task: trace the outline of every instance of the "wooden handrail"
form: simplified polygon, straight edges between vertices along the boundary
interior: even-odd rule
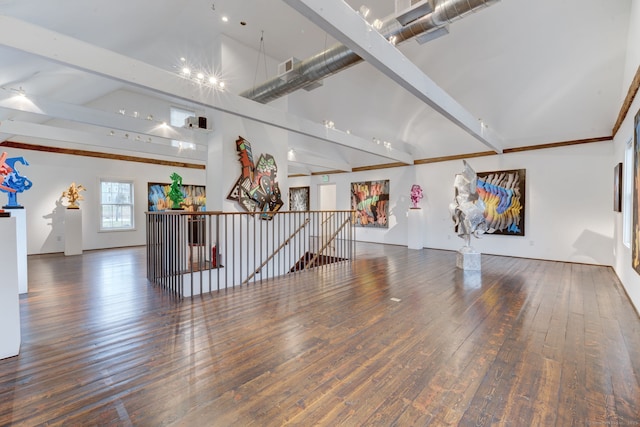
[[[275,257],[277,253],[287,245],[288,245],[291,240],[305,227],[309,224],[310,220],[308,216],[303,223],[278,247],[257,269],[242,282],[242,284],[246,284],[259,272]]]
[[[314,255],[309,262],[308,262],[304,264],[304,269],[306,269],[308,265],[310,265],[314,264],[316,260],[323,251],[329,246],[344,227],[351,222],[351,218],[347,218],[343,223],[335,232],[330,238]]]

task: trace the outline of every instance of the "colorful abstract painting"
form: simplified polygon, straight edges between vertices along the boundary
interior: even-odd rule
[[[635,271],[640,275],[640,231],[639,210],[640,196],[639,198],[640,186],[640,109],[634,119],[634,143],[633,150],[634,154],[633,167],[633,174],[634,178],[633,183],[633,216],[632,257],[632,265]]]
[[[307,187],[291,187],[289,190],[289,211],[309,211],[309,201],[310,187],[306,186]]]
[[[171,189],[171,183],[148,183],[148,209],[150,212],[167,210],[172,208],[172,202],[168,196]],[[180,206],[186,211],[206,211],[206,195],[205,186],[193,185],[181,185],[181,191],[184,198]]]
[[[484,215],[487,222],[487,233],[520,236],[525,236],[525,169],[519,169],[491,172],[477,172],[477,191],[486,206]]]
[[[269,154],[261,154],[256,164],[254,163],[251,145],[245,138],[240,137],[235,141],[241,167],[241,173],[236,183],[227,197],[228,199],[237,201],[244,210],[250,212],[262,212],[260,218],[270,220],[273,216],[273,212],[280,210],[284,203],[281,198],[281,194],[277,180],[277,165],[273,156]]]
[[[351,209],[355,211],[353,218],[354,225],[359,227],[382,228],[388,228],[389,192],[389,180],[373,181],[351,183]]]

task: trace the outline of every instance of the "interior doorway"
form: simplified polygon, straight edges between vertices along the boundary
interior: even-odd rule
[[[336,184],[335,183],[331,184],[318,184],[318,209],[327,211],[336,210],[337,203],[336,200]]]

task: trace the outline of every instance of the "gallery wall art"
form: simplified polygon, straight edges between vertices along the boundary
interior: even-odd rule
[[[173,204],[169,196],[171,189],[172,183],[148,183],[148,211],[153,212],[171,209]],[[181,205],[185,211],[206,211],[206,195],[205,186],[193,185],[186,185],[182,184],[181,189],[183,200]]]
[[[614,167],[614,171],[613,202],[613,206],[614,212],[622,212],[622,190],[623,168],[623,163],[619,163]]]
[[[372,181],[351,183],[351,209],[355,211],[353,218],[354,225],[359,227],[382,228],[388,228],[389,202],[389,180],[384,180],[380,181]]]
[[[487,226],[487,233],[503,235],[525,236],[525,191],[526,169],[510,170],[477,173],[477,191],[485,206],[485,215]]]
[[[289,190],[289,211],[308,211],[310,206],[309,201],[310,187],[306,186],[307,187],[291,187]]]
[[[640,199],[639,195],[640,187],[639,183],[640,175],[640,109],[635,116],[634,121],[634,142],[633,151],[634,155],[633,166],[633,212],[633,218],[632,225],[633,229],[632,242],[632,265],[636,272],[640,275],[640,226],[638,217],[639,213],[639,207]]]
[[[268,220],[272,218],[274,212],[278,211],[284,204],[281,198],[281,194],[277,180],[277,165],[273,156],[269,154],[261,154],[258,161],[254,163],[251,144],[241,136],[235,141],[241,167],[241,174],[227,197],[228,199],[237,201],[244,210],[250,212],[262,212],[261,218]]]

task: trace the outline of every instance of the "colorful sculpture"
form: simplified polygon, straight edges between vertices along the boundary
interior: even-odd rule
[[[3,178],[2,184],[0,186],[0,191],[8,193],[8,204],[2,207],[7,208],[21,208],[23,207],[17,203],[17,193],[21,193],[31,188],[32,182],[27,178],[19,174],[15,168],[15,164],[18,163],[28,166],[30,164],[22,157],[6,158],[6,152],[0,158],[0,174]]]
[[[169,193],[167,194],[168,198],[172,201],[172,209],[182,209],[181,203],[184,201],[184,196],[182,192],[182,177],[175,172],[170,175],[172,182]]]
[[[458,235],[465,240],[465,247],[470,247],[470,235],[477,237],[487,231],[487,224],[484,216],[485,206],[476,189],[477,175],[475,171],[464,160],[464,169],[462,173],[456,175],[454,183],[455,195],[454,202],[450,204],[450,210],[456,229]]]
[[[79,206],[76,201],[85,200],[79,192],[82,191],[86,191],[86,188],[82,185],[75,186],[77,185],[73,181],[68,190],[62,192],[62,198],[67,198],[69,202],[68,209],[79,209]]]
[[[254,164],[251,145],[248,141],[241,137],[236,140],[236,147],[239,154],[239,158],[242,169],[241,174],[236,183],[227,197],[229,200],[235,200],[241,205],[243,209],[250,212],[254,212],[258,211],[263,212],[260,218],[269,220],[273,217],[273,213],[279,210],[283,205],[279,185],[276,180],[277,176],[277,166],[271,154],[261,155],[256,165]]]
[[[6,162],[7,153],[3,152],[0,156],[0,190],[3,190],[7,192],[15,192],[15,189],[3,185],[5,177],[9,175],[13,170]]]
[[[418,206],[419,201],[423,198],[423,192],[419,184],[413,184],[411,190],[411,199],[412,205],[411,209],[420,209],[419,204]]]

